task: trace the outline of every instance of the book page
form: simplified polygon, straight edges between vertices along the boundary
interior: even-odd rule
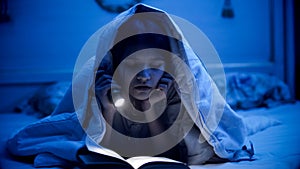
[[[101,154],[113,157],[120,159],[124,161],[127,161],[124,158],[114,151],[110,149],[108,149],[99,145],[96,145],[95,143],[88,139],[86,139],[86,145],[89,151],[90,151]]]
[[[152,162],[166,162],[179,163],[183,163],[181,162],[167,158],[163,157],[159,157],[143,156],[136,156],[138,157],[133,157],[129,158],[126,160],[133,168],[137,169],[143,165],[144,164]]]
[[[181,164],[183,163],[172,159],[171,159],[164,157],[160,157],[142,156],[138,156],[125,159],[116,152],[114,151],[101,146],[97,145],[93,142],[86,141],[88,150],[93,152],[109,156],[117,158],[129,164],[134,168],[137,169],[143,165],[147,163],[154,162],[164,162],[177,163],[181,163]]]

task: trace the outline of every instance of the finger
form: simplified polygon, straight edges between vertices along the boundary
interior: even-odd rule
[[[106,94],[110,91],[108,90],[115,91],[120,91],[120,86],[115,83],[112,83],[111,79],[106,79],[103,81],[96,84],[98,85],[95,85],[95,90],[98,94],[103,95],[108,95]]]
[[[111,76],[107,75],[102,75],[100,78],[96,79],[95,84],[96,86],[100,85],[104,85],[110,83],[112,83],[112,79]]]
[[[102,81],[106,79],[108,79],[112,80],[112,76],[105,74],[101,75],[98,79],[95,80],[101,80]]]
[[[157,86],[164,89],[162,90],[165,90],[166,93],[171,87],[173,83],[173,79],[171,79],[167,77],[163,77],[160,79],[159,86]]]
[[[96,77],[94,78],[98,79],[103,75],[105,74],[105,71],[103,70],[97,70],[96,75]]]
[[[121,89],[121,88],[118,84],[113,81],[111,83],[111,90],[114,91],[120,91]]]
[[[173,78],[170,74],[165,72],[163,75],[163,77],[170,79],[174,79]]]
[[[174,79],[173,78],[170,74],[166,73],[164,73],[161,79],[162,83],[168,83],[166,84],[172,83]]]
[[[95,87],[96,94],[95,94],[98,101],[99,102],[103,105],[107,105],[112,103],[109,101],[109,97],[108,94],[110,90],[110,88],[106,87],[107,88],[101,87],[97,87],[96,89]]]
[[[106,94],[109,89],[110,91],[110,86],[111,85],[107,84],[103,86],[96,86],[95,88],[95,92],[98,92],[95,94],[101,94],[102,95]]]
[[[173,82],[173,80],[168,78],[161,78],[160,81],[160,83],[168,85],[171,85]]]
[[[111,84],[111,88],[121,89],[120,88],[120,87],[113,79],[112,81],[112,77],[110,75],[104,74],[100,77],[98,77],[100,78],[96,80],[95,85],[98,86],[103,86],[107,84]]]
[[[158,89],[162,90],[166,95],[168,90],[168,85],[166,84],[159,84],[158,87]]]

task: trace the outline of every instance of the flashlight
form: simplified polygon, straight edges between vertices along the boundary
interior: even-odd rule
[[[109,98],[110,102],[114,104],[115,107],[119,107],[123,106],[124,102],[125,104],[125,100],[122,96],[121,98],[120,91],[121,90],[115,89],[111,89],[111,91],[109,93]],[[113,99],[114,97],[114,101]]]

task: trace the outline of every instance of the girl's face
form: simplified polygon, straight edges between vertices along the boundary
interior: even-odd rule
[[[164,58],[159,52],[151,50],[142,50],[141,52],[137,52],[132,55],[124,60],[122,64],[120,64],[121,68],[119,68],[119,73],[123,74],[122,79],[122,83],[126,83],[129,87],[128,91],[130,96],[138,100],[145,100],[149,99],[150,94],[152,90],[156,89],[161,78],[164,72],[165,64]]]

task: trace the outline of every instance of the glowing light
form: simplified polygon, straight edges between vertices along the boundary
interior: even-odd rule
[[[125,99],[123,98],[118,98],[114,103],[114,104],[117,108],[118,107],[124,106],[123,105],[125,101]]]

